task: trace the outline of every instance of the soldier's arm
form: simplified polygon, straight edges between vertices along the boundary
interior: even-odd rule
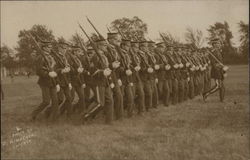
[[[37,59],[36,68],[36,72],[38,76],[42,77],[49,78],[49,74],[48,76],[49,71],[45,63],[45,61],[43,57],[41,56]]]

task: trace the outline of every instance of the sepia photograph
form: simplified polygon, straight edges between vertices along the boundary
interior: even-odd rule
[[[127,0],[119,1],[113,0],[109,1],[61,0],[50,1],[42,0],[18,1],[0,1],[1,11],[0,35],[1,73],[1,159],[6,160],[190,160],[250,160],[249,68],[249,0],[144,0],[135,1]]]

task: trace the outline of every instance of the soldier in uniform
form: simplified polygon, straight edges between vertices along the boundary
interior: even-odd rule
[[[57,74],[55,71],[56,62],[52,56],[51,55],[52,47],[51,42],[47,42],[43,41],[41,44],[42,53],[39,56],[37,60],[36,67],[36,72],[39,78],[38,83],[41,89],[42,93],[42,102],[32,113],[32,120],[35,120],[38,114],[44,110],[50,103],[51,102],[50,118],[52,121],[56,119],[58,114],[58,101],[57,92],[59,92],[60,88],[60,87],[57,80]]]
[[[134,41],[131,42],[131,46],[130,53],[129,51],[131,58],[132,62],[131,66],[132,65],[134,69],[131,71],[133,72],[132,76],[133,84],[134,84],[132,88],[133,88],[133,96],[135,100],[134,100],[136,107],[137,105],[138,110],[138,114],[141,115],[142,115],[144,110],[145,110],[145,93],[144,93],[142,81],[140,75],[139,77],[139,73],[141,69],[141,64],[142,62],[138,54],[139,50],[139,42],[134,40]]]
[[[71,51],[67,52],[66,56],[71,67],[71,72],[70,72],[72,87],[73,85],[72,100],[73,102],[74,98],[74,92],[76,92],[78,96],[78,102],[74,105],[73,110],[74,111],[78,110],[78,111],[82,113],[86,111],[84,89],[86,86],[84,79],[83,74],[84,69],[80,60],[78,57],[81,53],[81,49],[79,46],[75,45],[73,46],[71,46]]]
[[[145,107],[146,111],[149,111],[149,108],[152,108],[153,104],[152,103],[152,98],[153,94],[152,91],[151,80],[150,76],[153,76],[154,69],[153,68],[153,64],[150,64],[149,62],[149,58],[146,52],[148,52],[148,44],[146,40],[141,40],[139,44],[139,49],[141,49],[137,52],[140,57],[142,62],[141,65],[141,70],[139,72],[140,77],[142,81],[143,88],[145,95]]]
[[[211,72],[211,79],[212,77],[215,81],[215,86],[213,87],[208,91],[203,93],[203,99],[206,100],[206,99],[210,94],[214,93],[219,90],[220,100],[222,102],[223,102],[225,93],[224,80],[225,73],[228,68],[222,64],[221,46],[220,41],[218,38],[216,38],[212,40],[212,44],[213,48],[211,55],[212,54],[215,56],[213,57],[211,56],[211,63],[212,67]]]
[[[90,74],[93,78],[92,79],[95,86],[95,90],[94,90],[96,97],[97,101],[104,110],[105,117],[105,121],[107,124],[111,124],[114,118],[114,102],[113,97],[112,88],[114,88],[114,85],[111,79],[111,75],[112,71],[109,67],[110,66],[109,61],[107,56],[106,56],[104,51],[107,51],[107,44],[105,40],[106,39],[100,39],[93,43],[92,42],[92,46],[95,51],[95,53],[91,59],[90,60]],[[93,112],[96,114],[97,112],[98,111]]]
[[[156,57],[158,64],[160,64],[160,68],[157,72],[158,84],[158,89],[159,97],[162,101],[165,106],[167,106],[169,105],[170,97],[170,86],[169,82],[170,76],[169,77],[171,67],[167,59],[164,54],[164,52],[166,48],[164,42],[160,42],[156,44],[157,48],[155,49]]]
[[[157,89],[158,80],[156,72],[159,71],[160,67],[159,62],[158,64],[156,58],[157,56],[155,52],[156,46],[155,47],[155,42],[151,40],[149,41],[148,42],[148,53],[147,51],[150,60],[152,64],[153,66],[154,64],[154,68],[155,72],[154,71],[151,77],[150,75],[151,79],[152,93],[152,104],[154,108],[157,108],[159,102],[158,87]]]
[[[122,84],[121,75],[123,71],[124,73],[124,67],[122,63],[121,65],[122,58],[120,45],[121,43],[121,36],[117,33],[108,33],[108,40],[109,44],[107,49],[108,49],[107,55],[110,65],[110,67],[112,71],[112,76],[111,74],[115,87],[113,88],[114,98],[114,102],[115,118],[118,119],[122,119],[123,117],[124,111],[123,100],[123,96],[121,88]]]
[[[132,72],[132,61],[130,56],[129,53],[131,46],[130,40],[126,39],[123,38],[122,41],[121,45],[121,49],[124,59],[123,63],[125,63],[124,66],[125,64],[124,72],[121,73],[122,83],[123,85],[121,86],[122,90],[122,92],[124,95],[124,107],[126,108],[128,115],[128,117],[131,117],[133,113],[134,107],[133,87]]]
[[[72,84],[71,86],[69,71],[70,73],[70,68],[66,55],[68,44],[67,44],[63,42],[58,42],[59,46],[58,51],[59,49],[58,55],[57,53],[53,53],[52,55],[56,61],[57,62],[56,64],[57,68],[56,71],[58,75],[59,84],[61,88],[60,92],[58,94],[58,101],[62,103],[64,96],[65,98],[65,100],[60,109],[61,114],[64,113],[65,110],[67,110],[67,112],[68,118],[72,112],[72,107],[71,103],[72,101],[71,94]]]
[[[170,44],[167,45],[167,50],[165,51],[165,55],[168,60],[171,67],[170,71],[169,75],[170,74],[169,84],[170,88],[170,96],[172,104],[176,104],[178,101],[178,82],[176,74],[176,71],[178,67],[178,65],[176,61],[173,56],[174,56],[173,54],[174,50],[174,46]]]

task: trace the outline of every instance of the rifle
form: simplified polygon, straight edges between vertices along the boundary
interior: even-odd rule
[[[109,30],[108,26],[106,26],[109,33],[111,33],[111,31]]]
[[[35,39],[31,34],[31,33],[24,31],[25,35],[29,38],[31,38],[34,43],[39,50],[40,54],[44,59],[46,64],[45,69],[49,71],[52,71],[52,69],[51,69],[48,61],[46,57],[43,53],[43,51],[40,47],[36,40]],[[50,77],[54,86],[58,85],[57,84],[55,78]]]
[[[82,50],[86,53],[87,53],[87,49],[83,44],[77,32],[76,35],[77,40],[80,44]]]
[[[94,29],[98,35],[99,37],[104,39],[104,38],[99,32],[93,24],[88,18],[86,15],[87,20],[91,25]]]

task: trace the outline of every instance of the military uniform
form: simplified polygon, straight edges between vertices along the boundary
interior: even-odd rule
[[[130,53],[130,55],[132,62],[131,64],[133,68],[132,72],[133,72],[132,76],[132,80],[133,84],[134,84],[132,88],[133,88],[133,92],[134,102],[137,107],[138,111],[138,114],[141,115],[145,109],[145,94],[143,88],[141,77],[140,78],[139,73],[141,69],[141,63],[142,63],[140,58],[138,54],[139,47],[139,43],[135,41],[134,41],[132,42],[131,43],[132,47],[129,53]]]
[[[44,110],[50,103],[51,101],[50,119],[54,121],[58,114],[58,102],[57,91],[59,87],[58,81],[56,76],[55,71],[56,62],[49,52],[44,51],[42,54],[45,56],[39,56],[37,60],[36,67],[36,72],[39,78],[38,83],[41,89],[42,93],[42,102],[32,113],[32,120],[35,120],[38,114]],[[47,42],[41,47],[45,47],[51,43]],[[51,75],[52,71],[54,73]],[[53,78],[50,77],[53,76]]]

